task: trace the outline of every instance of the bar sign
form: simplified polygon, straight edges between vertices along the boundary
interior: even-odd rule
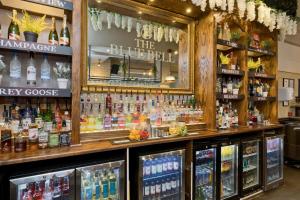
[[[68,10],[73,10],[73,6],[72,2],[67,1],[63,0],[26,0],[24,1],[32,2],[44,5],[48,5],[49,6],[63,9]]]
[[[56,89],[38,88],[19,88],[15,87],[3,88],[0,87],[0,96],[19,96],[42,97],[70,97],[71,95],[71,94],[70,90],[66,89]]]

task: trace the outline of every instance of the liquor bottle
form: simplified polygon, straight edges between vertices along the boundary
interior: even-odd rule
[[[36,69],[34,60],[34,56],[32,52],[30,52],[30,57],[27,68],[27,85],[36,85]]]
[[[117,189],[118,189],[117,184],[117,180],[116,176],[113,171],[113,169],[111,169],[109,173],[109,198],[116,199],[117,197],[118,192]]]
[[[46,181],[45,190],[43,194],[43,200],[52,200],[53,196],[52,191],[51,193],[50,181]]]
[[[63,177],[62,188],[62,198],[60,199],[64,200],[68,200],[70,197],[69,198],[70,194],[70,185],[69,176],[65,176]]]
[[[39,184],[37,181],[35,184],[35,189],[33,195],[32,194],[33,200],[42,200],[42,194],[41,190],[39,186]]]
[[[39,136],[38,125],[33,123],[29,126],[28,132],[28,136],[29,146],[31,150],[35,150],[38,149],[38,142]]]
[[[10,63],[10,77],[14,79],[19,79],[21,78],[21,64],[16,53],[15,54],[14,52],[13,57]],[[17,80],[13,80],[15,81]]]
[[[111,116],[109,112],[109,110],[107,107],[106,112],[104,118],[104,123],[103,121],[104,125],[104,129],[106,130],[110,130],[112,127],[112,121]]]
[[[88,104],[89,108],[86,109],[88,109],[87,124],[87,128],[90,132],[91,131],[95,130],[96,121],[96,117],[95,112],[93,108],[93,105],[95,104]]]
[[[32,121],[32,113],[31,109],[29,105],[29,100],[27,100],[26,106],[24,114],[22,121],[22,125],[23,129],[24,129],[28,130],[30,125],[31,125]]]
[[[70,34],[69,30],[67,26],[67,17],[65,14],[63,18],[63,22],[62,26],[63,26],[60,34],[60,38],[59,42],[61,46],[70,46]]]
[[[112,124],[112,128],[114,129],[118,129],[118,113],[116,103],[114,103],[113,106],[113,113],[111,118]]]
[[[227,84],[227,92],[228,94],[232,94],[233,90],[233,83],[230,77]]]
[[[103,128],[103,118],[102,105],[103,104],[99,103],[98,108],[98,113],[96,117],[95,128],[97,130],[102,130]]]
[[[2,38],[2,27],[0,23],[0,38]]]
[[[11,40],[20,40],[20,30],[18,25],[16,21],[17,17],[17,12],[18,11],[14,10],[12,12],[12,19],[10,25],[8,29],[8,39]]]
[[[106,169],[101,175],[101,196],[103,200],[106,199],[104,200],[108,199],[109,195],[109,178],[108,180]]]
[[[106,104],[106,110],[108,110],[108,112],[111,116],[112,114],[112,99],[110,94],[109,91],[106,97],[106,101],[105,99],[106,103],[105,106]]]
[[[41,65],[41,80],[50,80],[51,78],[51,74],[50,65],[49,63],[46,55],[44,55],[44,59],[42,64]]]
[[[61,112],[58,100],[56,102],[56,107],[54,115],[55,119],[53,120],[56,122],[57,130],[61,130],[62,128],[62,119]]]
[[[131,107],[130,101],[128,95],[126,91],[124,106],[125,104],[125,115],[126,127],[129,128],[131,127],[132,123]]]
[[[222,90],[223,94],[227,94],[228,93],[228,89],[227,84],[225,78],[222,80],[222,87],[223,89]]]
[[[158,95],[157,97],[156,110],[156,120],[155,125],[157,126],[161,126],[162,124],[162,113],[160,104]]]
[[[48,43],[52,45],[58,45],[59,41],[58,36],[56,29],[56,22],[55,17],[52,17],[52,23],[50,32],[48,38]]]
[[[65,109],[64,114],[62,118],[63,122],[62,120],[62,125],[63,129],[67,131],[70,130],[71,130],[71,125],[72,127],[71,122],[71,118],[68,110],[66,110]]]
[[[60,200],[61,198],[61,192],[62,190],[59,177],[54,176],[53,179],[53,198],[51,199],[56,200]]]
[[[47,148],[49,140],[49,131],[45,130],[45,128],[40,128],[38,134],[38,147],[41,149],[43,149]]]
[[[150,110],[150,115],[149,113],[150,117],[150,123],[151,125],[155,125],[157,120],[157,115],[155,107],[155,101],[156,100],[152,99],[152,102]]]
[[[20,126],[19,126],[17,134],[15,135],[15,139],[14,144],[15,152],[22,152],[26,151],[27,147],[27,144],[26,133],[22,128],[21,123]]]
[[[12,135],[11,130],[7,127],[5,127],[5,128],[1,130],[1,151],[4,152],[11,152],[12,144]]]
[[[148,117],[147,114],[148,116],[147,107],[147,103],[146,94],[144,94],[143,102],[141,107],[141,111],[139,119],[140,123],[146,122]]]

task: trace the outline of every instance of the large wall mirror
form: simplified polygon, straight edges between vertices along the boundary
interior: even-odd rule
[[[193,21],[184,17],[142,4],[132,1],[126,0],[122,1],[106,0],[99,1],[95,0],[87,0],[87,23],[86,56],[87,60],[86,67],[86,81],[87,85],[98,86],[110,86],[117,87],[166,89],[170,90],[193,91],[193,55],[192,38]]]

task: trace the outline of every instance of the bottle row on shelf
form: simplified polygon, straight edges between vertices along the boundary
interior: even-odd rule
[[[59,37],[56,28],[56,20],[53,16],[51,26],[48,25],[45,21],[46,16],[43,17],[38,19],[29,15],[25,10],[23,13],[23,17],[18,19],[18,15],[17,10],[13,10],[12,12],[11,21],[7,33],[7,38],[10,40],[20,40],[21,38],[21,32],[20,30],[24,31],[25,40],[31,42],[37,42],[38,35],[43,31],[50,29],[50,31],[48,37],[48,44],[52,45],[69,46],[70,46],[70,33],[67,24],[67,17],[65,14],[63,18],[62,28]],[[2,33],[1,24],[0,27],[0,38],[3,37]]]
[[[218,129],[222,129],[235,128],[239,126],[239,119],[237,109],[235,109],[232,107],[232,103],[230,102],[226,104],[219,104],[221,103],[217,100],[216,106],[217,106],[216,112],[217,110],[216,117],[216,125]]]
[[[71,68],[70,63],[66,62],[56,62],[54,67],[51,66],[46,55],[44,55],[43,62],[40,63],[40,68],[37,67],[39,63],[35,58],[33,53],[31,52],[28,60],[26,65],[26,71],[22,69],[22,61],[24,60],[20,60],[18,54],[14,52],[8,66],[3,60],[3,56],[0,55],[0,69],[2,77],[0,83],[0,85],[8,87],[24,87],[24,85],[28,87],[37,86],[47,88],[54,88],[65,89],[68,87],[68,83],[71,76]],[[53,81],[54,79],[52,75],[53,71],[57,79],[57,84]]]
[[[120,198],[118,196],[120,187],[119,186],[119,173],[120,173],[118,168],[109,168],[105,169],[106,168],[99,170],[82,170],[81,179],[81,199],[83,200],[100,199],[109,199],[116,200]]]
[[[47,108],[43,113],[41,110],[39,101],[34,108],[28,100],[25,108],[20,107],[14,102],[10,105],[4,105],[3,108],[2,118],[0,119],[1,131],[1,152],[22,152],[28,150],[26,149],[34,150],[39,148],[42,149],[49,147],[69,146],[71,137],[71,121],[70,114],[67,108],[62,116],[59,104],[57,102],[55,111],[53,112],[50,104],[47,103]]]
[[[249,80],[248,91],[248,95],[251,97],[267,97],[269,96],[270,88],[270,84],[265,82],[265,84],[262,80],[258,79],[251,79]]]
[[[229,78],[219,77],[217,80],[217,85],[216,92],[222,94],[228,94],[235,95],[239,95],[239,91],[242,85],[241,80],[238,78],[233,78],[233,80],[230,76]]]
[[[157,129],[158,127],[169,126],[175,122],[194,123],[200,123],[203,119],[203,112],[200,106],[196,102],[194,96],[189,96],[159,95],[133,94],[124,93],[116,94],[89,94],[83,93],[81,96],[81,132],[90,131],[112,130],[129,129],[151,129],[158,132],[152,134],[158,134],[162,130]],[[176,127],[172,126],[169,131],[173,134],[178,133]]]

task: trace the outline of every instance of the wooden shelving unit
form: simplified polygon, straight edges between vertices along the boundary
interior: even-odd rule
[[[265,27],[255,22],[247,23],[244,21],[239,20],[238,16],[232,14],[224,17],[223,21],[218,23],[227,23],[231,29],[242,31],[241,38],[238,42],[233,42],[218,38],[218,24],[213,16],[218,12],[212,11],[198,21],[196,28],[196,50],[195,73],[200,79],[195,85],[195,89],[196,97],[201,99],[203,105],[205,105],[204,110],[205,119],[209,129],[216,129],[216,100],[224,101],[226,102],[230,101],[238,111],[239,115],[239,125],[247,125],[248,117],[248,107],[250,102],[254,103],[259,111],[265,116],[265,119],[269,119],[272,124],[278,122],[277,115],[277,72],[278,68],[277,57],[277,32],[272,33]],[[240,95],[235,95],[221,94],[216,92],[217,82],[218,76],[235,78],[239,77],[242,81],[243,86],[240,89]],[[268,97],[249,97],[248,91],[249,79],[259,79],[270,84],[270,91]],[[233,52],[238,55],[240,70],[231,70],[218,67],[218,50],[226,53]],[[251,47],[248,43],[248,39],[253,32],[258,32],[263,40],[268,39],[272,39],[272,48],[268,50],[261,48],[257,48]],[[260,58],[265,66],[265,71],[262,73],[248,70],[247,62],[250,57],[254,59]]]

